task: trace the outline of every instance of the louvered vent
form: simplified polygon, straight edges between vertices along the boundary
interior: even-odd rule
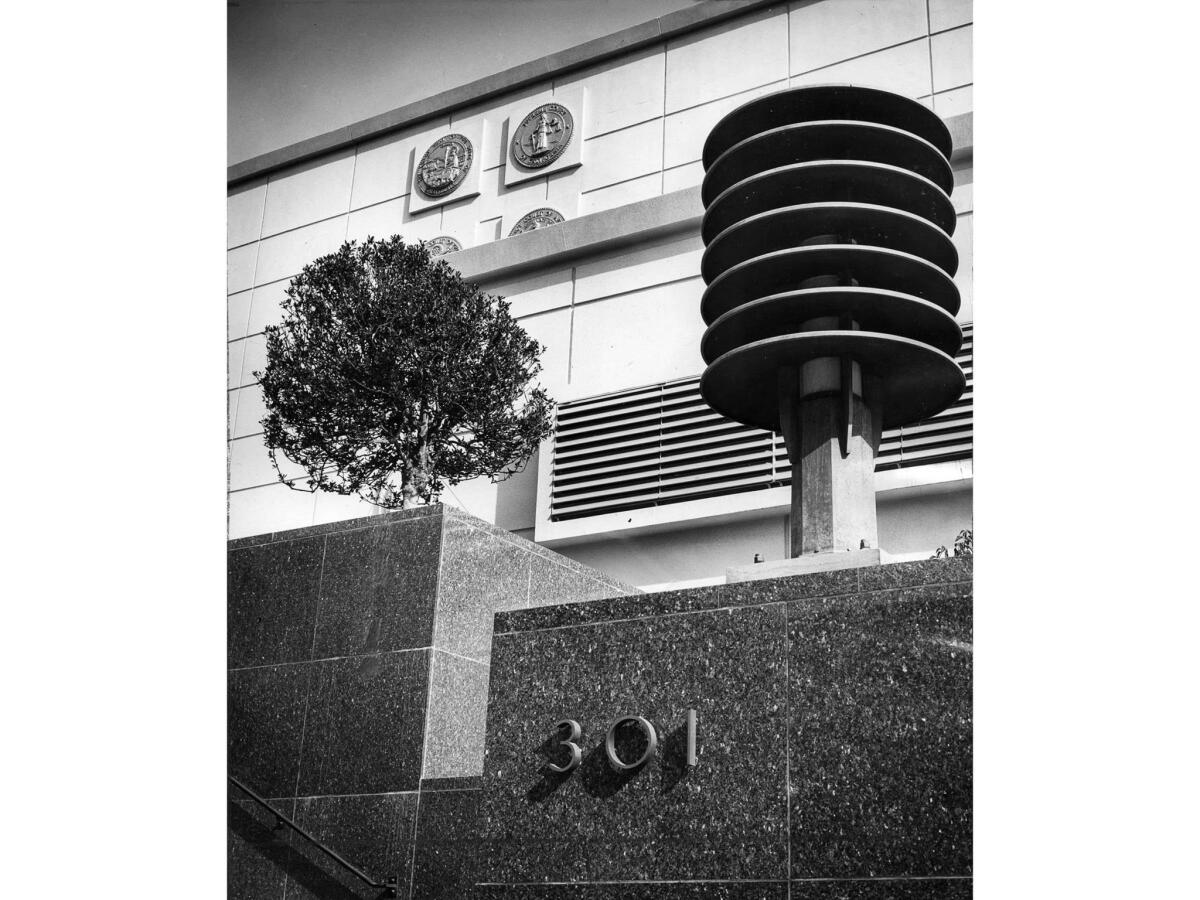
[[[699,377],[685,379],[559,405],[552,475],[551,519],[571,519],[637,508],[790,485],[790,471],[782,436],[745,426],[716,414],[699,396]],[[956,358],[966,374],[966,388],[960,400],[939,414],[911,425],[884,431],[876,462],[877,471],[969,458],[972,453],[973,377],[973,325],[963,325],[963,346]]]

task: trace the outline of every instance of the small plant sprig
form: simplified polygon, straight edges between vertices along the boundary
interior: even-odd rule
[[[933,559],[948,558],[952,556],[973,556],[973,529],[964,529],[959,532],[953,543],[953,553],[947,550],[945,545],[939,546],[931,558]]]

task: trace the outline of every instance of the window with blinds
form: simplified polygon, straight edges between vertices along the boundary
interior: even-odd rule
[[[699,395],[699,376],[562,404],[559,405],[552,463],[551,520],[563,520],[637,508],[790,485],[790,470],[782,437],[728,420],[708,408]],[[964,344],[957,358],[966,375],[966,389],[958,402],[938,415],[909,426],[884,431],[877,459],[877,471],[969,458],[972,452],[973,374],[973,325],[964,325]]]

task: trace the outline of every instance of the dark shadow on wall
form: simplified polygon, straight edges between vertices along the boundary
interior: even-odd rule
[[[363,885],[361,889],[350,888],[294,847],[290,841],[299,839],[288,830],[271,828],[256,819],[251,812],[231,800],[228,804],[228,825],[230,833],[247,845],[246,854],[258,853],[270,864],[288,877],[289,881],[295,884],[287,889],[290,896],[297,886],[304,891],[299,896],[334,900],[373,900],[381,896],[381,891]],[[228,876],[228,897],[232,900],[249,896],[241,891],[242,884],[238,877],[243,873],[238,860],[230,853]]]
[[[613,796],[645,769],[646,764],[627,770],[618,770],[613,768],[608,761],[603,741],[585,754],[583,761],[579,768],[581,782],[585,791],[595,797],[604,798]]]
[[[686,721],[664,737],[660,746],[661,759],[660,763],[662,788],[660,793],[667,794],[685,779],[690,771],[687,765],[687,725]]]
[[[550,764],[564,765],[570,760],[570,753],[562,747],[561,736],[556,733],[546,738],[536,749],[537,753],[546,758],[546,763],[539,772],[541,779],[530,788],[526,796],[529,803],[542,803],[572,776],[572,772],[559,773],[551,769]]]

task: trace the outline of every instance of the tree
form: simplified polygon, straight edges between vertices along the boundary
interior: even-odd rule
[[[429,500],[446,486],[484,475],[496,482],[516,473],[551,430],[552,399],[531,381],[541,369],[538,357],[543,348],[515,322],[504,299],[485,294],[442,260],[433,260],[423,244],[407,244],[398,235],[387,240],[347,241],[338,251],[307,264],[285,291],[283,323],[266,329],[267,365],[258,373],[268,413],[262,421],[268,448],[280,480],[296,489],[296,482],[279,471],[279,451],[307,472],[307,489],[359,495],[385,508],[410,507]]]

